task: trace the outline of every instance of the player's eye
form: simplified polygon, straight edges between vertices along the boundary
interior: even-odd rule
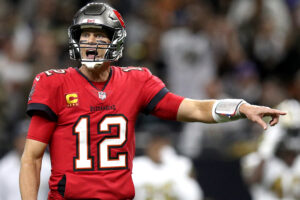
[[[103,38],[103,35],[101,34],[95,34],[95,37],[98,38]]]
[[[88,38],[90,34],[88,33],[82,33],[82,35],[81,36],[85,38]]]

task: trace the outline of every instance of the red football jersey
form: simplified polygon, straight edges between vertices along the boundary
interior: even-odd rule
[[[37,140],[49,144],[52,166],[52,173],[49,183],[51,190],[60,192],[67,199],[129,199],[134,198],[134,188],[131,177],[132,163],[135,153],[135,142],[134,127],[139,112],[150,113],[160,101],[168,92],[161,80],[149,72],[146,68],[132,67],[123,68],[112,66],[107,82],[98,84],[92,83],[77,69],[72,68],[46,71],[36,76],[33,85],[29,98],[27,113],[32,116],[37,111],[42,111],[49,119],[58,122],[55,130],[50,136],[42,133],[34,133],[34,135],[28,135],[28,138]]]

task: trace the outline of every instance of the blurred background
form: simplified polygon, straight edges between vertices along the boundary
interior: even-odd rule
[[[136,126],[137,154],[137,164],[132,175],[142,173],[136,179],[137,199],[234,200],[270,200],[275,199],[295,200],[300,199],[300,168],[299,149],[300,105],[300,0],[108,0],[103,2],[109,3],[121,13],[126,23],[127,39],[123,58],[115,65],[124,66],[145,66],[165,82],[170,91],[186,97],[199,99],[242,98],[251,103],[280,108],[288,112],[288,116],[284,117],[280,125],[269,129],[266,133],[258,126],[245,120],[223,124],[210,125],[197,123],[184,124],[175,122],[166,122],[150,116],[141,115]],[[76,11],[90,1],[76,0],[0,0],[0,160],[0,185],[1,183],[1,167],[6,156],[17,149],[14,143],[21,129],[17,125],[28,119],[25,113],[28,95],[35,75],[45,70],[80,66],[80,63],[69,60],[67,30]],[[164,181],[157,182],[139,171],[148,162],[147,166],[153,166],[153,173],[164,174],[170,172],[170,176],[166,176]],[[173,179],[180,174],[185,179]],[[180,193],[178,188],[189,188]],[[149,147],[158,150],[150,153]]]

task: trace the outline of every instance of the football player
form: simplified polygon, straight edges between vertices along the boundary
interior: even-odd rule
[[[168,200],[199,200],[203,199],[203,194],[201,188],[192,176],[193,172],[193,166],[192,161],[188,158],[177,154],[176,150],[171,145],[170,141],[165,137],[163,133],[159,133],[159,135],[152,137],[147,144],[145,150],[145,155],[136,157],[133,161],[133,171],[132,175],[136,191],[135,200],[155,199]]]
[[[299,119],[300,111],[300,103],[294,99],[287,99],[280,103],[277,107],[286,111],[288,115],[283,117],[278,125],[267,130],[263,135],[262,140],[258,147],[257,151],[249,154],[242,159],[242,170],[245,180],[249,185],[253,200],[255,200],[299,199],[300,162],[300,117]]]
[[[148,69],[139,67],[120,67],[111,65],[112,61],[117,61],[122,55],[124,41],[126,37],[125,24],[119,12],[108,5],[103,3],[89,3],[77,12],[68,31],[70,48],[70,58],[81,61],[81,67],[47,71],[39,74],[35,77],[29,97],[27,113],[32,117],[28,135],[21,163],[20,178],[22,200],[35,199],[38,191],[41,162],[45,148],[49,144],[52,166],[52,172],[49,183],[50,190],[48,199],[107,199],[112,200],[133,199],[135,193],[131,175],[133,158],[135,154],[135,143],[134,126],[139,112],[149,113],[164,119],[188,122],[199,122],[212,123],[230,121],[245,117],[259,124],[266,129],[268,125],[262,120],[262,116],[271,116],[270,125],[274,125],[279,121],[279,116],[285,114],[281,111],[259,106],[251,105],[240,99],[212,100],[194,100],[178,96],[168,91],[162,81],[150,73]]]

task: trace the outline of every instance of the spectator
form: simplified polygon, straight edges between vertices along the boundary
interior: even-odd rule
[[[234,0],[228,14],[229,18],[239,30],[239,36],[244,47],[247,51],[249,55],[253,55],[254,59],[260,64],[261,73],[263,77],[273,73],[278,64],[283,58],[286,48],[287,40],[291,30],[291,20],[287,6],[283,0]]]

